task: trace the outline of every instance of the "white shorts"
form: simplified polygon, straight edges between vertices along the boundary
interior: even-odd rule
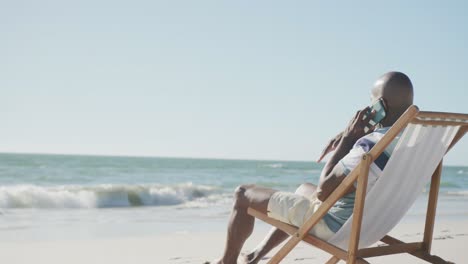
[[[309,219],[313,213],[317,211],[322,202],[315,196],[311,197],[305,197],[297,194],[286,192],[275,192],[270,199],[268,205],[268,216],[275,219],[288,224],[299,227],[303,225],[305,221]],[[309,233],[324,240],[327,240],[332,237],[335,233],[331,231],[323,219],[320,219],[318,223],[309,231]]]

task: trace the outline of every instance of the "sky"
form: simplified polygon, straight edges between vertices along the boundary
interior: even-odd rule
[[[393,1],[386,3],[370,1],[338,3],[334,1],[140,1],[62,1],[0,1],[0,140],[0,152],[49,153],[245,159],[301,160],[314,161],[330,138],[344,129],[356,111],[370,104],[370,89],[377,78],[388,71],[402,71],[412,79],[415,91],[415,103],[422,110],[468,113],[468,21],[466,1]],[[468,141],[465,137],[445,160],[447,164],[468,166]]]

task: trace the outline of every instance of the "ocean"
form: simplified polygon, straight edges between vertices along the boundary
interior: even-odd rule
[[[231,206],[234,189],[240,184],[252,183],[280,190],[293,191],[303,182],[317,183],[323,165],[312,162],[200,159],[177,158],[132,157],[63,155],[27,154],[0,154],[0,241],[12,241],[38,239],[70,239],[149,235],[225,229]],[[468,167],[460,166],[444,166],[437,211],[438,217],[468,217]],[[408,214],[407,219],[419,219],[424,216],[428,193],[423,189],[419,198]]]

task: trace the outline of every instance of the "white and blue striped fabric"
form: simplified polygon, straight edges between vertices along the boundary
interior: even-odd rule
[[[404,131],[393,151],[381,175],[376,174],[376,179],[372,179],[379,166],[379,161],[371,165],[369,184],[365,201],[361,230],[359,248],[367,247],[377,242],[393,229],[409,209],[425,186],[445,154],[454,137],[459,129],[459,126],[426,126],[418,124],[410,124]],[[353,217],[351,216],[328,242],[343,249],[347,249],[349,240]]]
[[[367,153],[376,144],[377,144],[389,129],[390,127],[381,128],[359,139],[354,145],[350,152],[336,165],[341,167],[343,171],[347,175],[361,162],[363,154]],[[336,233],[353,213],[355,197],[355,192],[346,195],[338,200],[325,216],[323,219],[331,230]],[[395,139],[375,161],[370,168],[368,179],[368,190],[370,190],[377,180],[382,174],[382,172],[391,156],[392,153],[395,148],[398,139]]]

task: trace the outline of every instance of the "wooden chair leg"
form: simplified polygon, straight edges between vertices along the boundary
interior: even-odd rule
[[[442,160],[436,169],[433,174],[431,181],[431,185],[429,195],[428,205],[426,214],[426,218],[424,234],[423,240],[425,247],[426,253],[430,254],[433,236],[434,225],[435,221],[437,202],[439,189],[442,169]]]
[[[447,261],[438,256],[429,254],[430,253],[420,251],[415,253],[411,255],[413,255],[430,263],[435,264],[454,264],[453,262]]]
[[[338,257],[334,256],[330,258],[326,263],[327,264],[335,264],[339,262],[340,260]]]

